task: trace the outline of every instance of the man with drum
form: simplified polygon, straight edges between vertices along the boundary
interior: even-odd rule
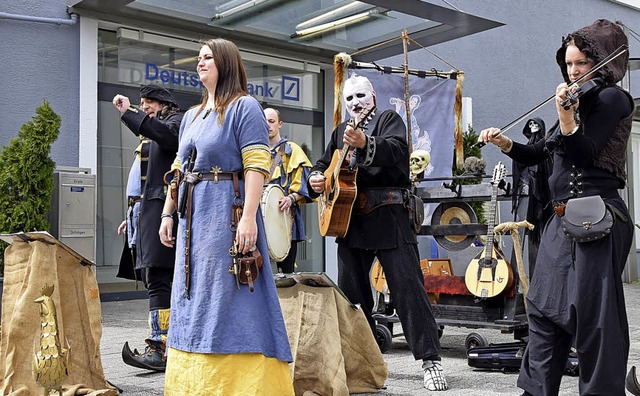
[[[448,388],[441,363],[438,330],[424,286],[419,260],[416,235],[412,229],[405,201],[406,191],[411,185],[409,174],[409,150],[406,137],[408,129],[396,111],[375,109],[375,92],[370,81],[362,76],[352,76],[344,82],[343,99],[346,108],[352,118],[350,122],[343,122],[334,131],[323,155],[312,169],[309,184],[313,198],[325,192],[325,171],[331,167],[333,154],[345,145],[355,148],[357,197],[344,238],[336,238],[338,259],[338,284],[352,303],[361,305],[375,335],[375,322],[371,315],[374,305],[369,275],[374,259],[378,259],[384,271],[391,295],[409,346],[416,360],[422,360],[424,387],[431,391],[442,391]]]
[[[280,130],[283,125],[278,109],[266,108],[264,112],[269,128],[269,143],[271,151],[272,163],[271,172],[269,183],[279,185],[284,191],[285,196],[278,201],[278,209],[283,212],[290,213],[293,218],[293,223],[291,237],[291,246],[287,255],[282,261],[276,262],[279,273],[293,273],[298,242],[306,240],[302,215],[300,205],[311,202],[307,185],[309,175],[312,164],[300,146],[293,142],[281,137]],[[267,236],[268,240],[275,236]]]

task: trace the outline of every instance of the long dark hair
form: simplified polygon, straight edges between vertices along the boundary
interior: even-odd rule
[[[218,73],[218,78],[215,93],[215,102],[214,109],[218,114],[218,123],[222,126],[224,119],[224,115],[227,108],[231,103],[241,96],[248,95],[246,71],[238,48],[234,43],[228,40],[220,38],[216,38],[201,42],[202,46],[207,46],[212,50],[213,57]],[[205,87],[202,104],[196,115],[200,113],[205,108],[208,97],[208,92]]]
[[[171,104],[167,103],[163,103],[163,107],[159,113],[158,116],[159,119],[162,120],[173,114],[181,112],[179,108]]]

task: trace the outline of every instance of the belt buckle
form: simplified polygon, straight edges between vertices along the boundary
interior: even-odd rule
[[[214,180],[213,178],[214,184],[217,184],[219,180],[218,178],[218,174],[222,171],[222,168],[218,166],[216,166],[211,168],[211,173],[215,174],[214,175]]]

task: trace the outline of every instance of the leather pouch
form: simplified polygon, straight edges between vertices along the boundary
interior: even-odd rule
[[[409,193],[407,201],[407,208],[410,220],[410,223],[415,233],[419,235],[424,219],[424,204],[422,200],[419,196]]]
[[[253,283],[257,280],[258,276],[263,264],[263,260],[261,255],[257,248],[245,255],[238,254],[238,271],[237,275],[239,283],[249,285],[250,292],[254,292],[254,287]]]
[[[578,243],[582,243],[591,242],[603,238],[609,234],[613,225],[613,215],[603,200],[600,196],[583,197],[570,199],[566,204],[564,215],[562,218],[562,226],[564,233]]]

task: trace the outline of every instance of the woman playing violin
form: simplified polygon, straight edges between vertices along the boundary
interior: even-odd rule
[[[633,236],[633,228],[626,205],[617,192],[626,185],[626,147],[630,133],[634,106],[632,97],[624,90],[616,86],[626,73],[628,52],[614,59],[596,72],[590,72],[593,67],[628,41],[619,24],[601,19],[568,35],[555,56],[565,81],[556,87],[555,101],[558,119],[546,138],[531,146],[514,142],[494,128],[482,130],[478,141],[495,143],[506,155],[519,162],[533,165],[551,156],[554,162],[549,181],[552,203],[557,212],[548,222],[543,232],[535,273],[527,296],[528,306],[529,340],[518,379],[518,386],[525,390],[524,395],[557,395],[570,348],[575,343],[579,365],[579,394],[584,395],[625,395],[625,376],[629,347],[629,333],[621,277]],[[590,242],[576,242],[564,234],[561,222],[565,203],[572,198],[600,195],[613,215],[615,223],[606,237]],[[573,100],[567,101],[567,96],[577,96],[575,81],[583,82],[597,77],[603,79],[600,84]]]

